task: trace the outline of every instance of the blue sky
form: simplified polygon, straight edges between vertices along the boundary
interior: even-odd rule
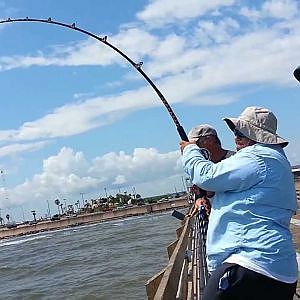
[[[52,213],[56,212],[53,199],[65,199],[70,205],[81,199],[80,192],[87,200],[104,194],[104,188],[114,195],[118,190],[132,192],[133,187],[143,196],[169,192],[182,189],[182,171],[178,146],[179,138],[171,119],[155,93],[136,70],[107,46],[78,32],[49,24],[33,23],[0,24],[0,80],[1,102],[0,137],[0,167],[2,171],[0,205],[2,215],[10,213],[14,219],[19,219],[23,208],[26,218],[34,208],[40,216],[46,213],[48,199]],[[77,26],[100,36],[108,35],[108,41],[119,48],[136,62],[143,61],[143,69],[159,88],[173,108],[182,125],[187,131],[196,124],[209,123],[217,129],[225,148],[234,148],[233,136],[222,121],[223,117],[237,116],[246,106],[255,105],[270,108],[278,118],[278,133],[291,142],[286,151],[292,164],[300,163],[300,136],[299,129],[300,87],[291,72],[300,64],[300,6],[298,1],[288,0],[248,1],[224,0],[201,1],[197,0],[107,1],[0,0],[1,19],[25,17],[54,20],[69,24],[76,22]]]

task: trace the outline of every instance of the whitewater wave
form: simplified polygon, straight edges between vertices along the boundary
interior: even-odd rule
[[[17,245],[21,244],[35,240],[37,240],[45,238],[49,238],[49,235],[44,234],[42,235],[33,236],[25,237],[20,239],[12,240],[11,239],[7,241],[0,241],[0,247],[15,245]]]

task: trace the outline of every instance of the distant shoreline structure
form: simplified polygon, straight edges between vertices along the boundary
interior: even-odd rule
[[[181,208],[188,207],[188,198],[189,197],[185,196],[180,198],[170,200],[164,202],[131,207],[122,209],[105,212],[88,213],[82,214],[72,217],[65,217],[59,220],[52,221],[48,220],[29,225],[22,225],[15,228],[4,228],[0,230],[0,239],[6,239],[14,237],[23,236],[37,233],[78,226],[83,225],[97,223],[117,219],[127,218],[128,217],[161,212],[177,208]]]

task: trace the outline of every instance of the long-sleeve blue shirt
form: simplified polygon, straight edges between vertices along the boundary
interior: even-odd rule
[[[212,200],[212,208],[209,220],[207,242],[207,257],[208,267],[211,272],[226,260],[236,261],[243,266],[284,282],[295,282],[298,274],[296,256],[289,227],[291,218],[297,207],[295,188],[291,171],[291,167],[281,147],[276,145],[255,144],[242,149],[232,156],[218,163],[214,163],[205,159],[196,145],[189,145],[184,148],[182,159],[185,170],[190,177],[193,183],[206,190],[214,191],[215,195]]]

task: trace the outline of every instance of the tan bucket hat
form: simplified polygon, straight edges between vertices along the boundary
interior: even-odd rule
[[[237,130],[250,139],[256,142],[266,144],[279,144],[283,147],[288,146],[288,141],[276,134],[277,126],[277,119],[273,113],[269,110],[265,108],[257,107],[247,107],[241,114],[238,118],[225,118],[223,119],[227,124],[232,131]]]

